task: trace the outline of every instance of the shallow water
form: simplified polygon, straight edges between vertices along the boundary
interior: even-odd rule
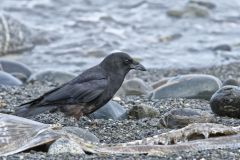
[[[54,37],[50,43],[37,46],[31,51],[18,58],[36,70],[42,70],[47,68],[51,68],[68,71],[77,72],[97,63],[108,53],[114,50],[121,50],[129,52],[135,57],[142,61],[145,66],[153,68],[167,68],[202,67],[212,65],[217,65],[234,61],[239,60],[240,56],[240,1],[236,0],[227,0],[209,1],[216,5],[215,9],[209,10],[209,16],[202,18],[195,17],[173,18],[166,15],[167,10],[175,8],[182,8],[186,5],[188,1],[184,0],[165,1],[161,0],[126,0],[124,1],[118,0],[113,1],[105,0],[14,0],[1,0],[0,5],[0,9],[16,18],[28,26],[35,29],[39,29],[47,32],[50,37]],[[221,44],[229,44],[232,48],[232,52],[213,52],[210,48]],[[168,36],[175,35],[175,39],[168,41]]]

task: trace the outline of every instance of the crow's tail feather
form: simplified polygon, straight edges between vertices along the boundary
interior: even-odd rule
[[[24,105],[17,108],[14,114],[17,116],[24,117],[28,117],[36,115],[42,113],[53,110],[54,108],[55,110],[55,107],[49,106],[40,106],[34,107],[36,106],[31,106],[31,104],[24,104]]]

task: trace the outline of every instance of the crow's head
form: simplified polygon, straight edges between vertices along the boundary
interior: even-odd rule
[[[121,73],[125,74],[129,72],[132,69],[140,70],[142,71],[146,71],[145,67],[138,62],[136,61],[132,58],[126,53],[118,51],[119,52],[115,52],[109,55],[102,61],[100,65],[105,69],[112,72]]]

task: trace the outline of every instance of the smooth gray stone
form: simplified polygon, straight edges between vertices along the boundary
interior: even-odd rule
[[[28,79],[29,82],[36,81],[45,81],[54,82],[60,84],[66,83],[67,82],[71,80],[76,77],[76,75],[68,72],[59,71],[55,70],[44,70],[46,71],[41,71],[34,74]]]
[[[127,114],[126,109],[124,109],[121,105],[114,101],[109,101],[108,103],[96,111],[90,114],[89,117],[96,119],[111,119],[116,120],[125,119],[127,118]]]
[[[0,71],[0,85],[4,85],[15,86],[22,85],[22,82],[10,74],[2,71]]]
[[[149,93],[149,98],[157,99],[168,98],[185,98],[204,99],[209,100],[214,93],[222,86],[222,82],[217,78],[213,76],[209,75],[199,74],[190,74],[188,75],[183,75],[175,77],[171,79],[165,84],[155,89],[150,95]]]
[[[146,84],[143,80],[138,78],[133,78],[135,79],[125,80],[120,88],[116,94],[116,96],[120,96],[137,95],[145,95],[149,93],[152,89],[151,87]]]
[[[15,74],[18,79],[17,75],[22,75],[23,77],[24,75],[25,79],[28,79],[31,75],[32,73],[30,68],[24,64],[19,62],[8,60],[1,59],[0,62],[0,63],[2,70],[13,75],[14,76],[15,76]]]

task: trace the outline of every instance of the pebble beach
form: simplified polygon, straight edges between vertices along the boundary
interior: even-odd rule
[[[11,1],[3,0],[0,10],[0,63],[1,67],[0,76],[0,113],[13,114],[18,106],[36,98],[50,90],[72,79],[89,67],[97,64],[114,50],[124,50],[147,68],[146,72],[132,71],[128,73],[122,86],[111,101],[101,111],[97,111],[89,117],[81,117],[79,121],[71,117],[67,117],[59,111],[43,113],[35,116],[28,117],[29,119],[46,124],[60,124],[64,127],[71,127],[80,128],[92,135],[97,142],[111,145],[138,140],[171,131],[187,126],[189,122],[179,125],[179,121],[174,119],[167,124],[162,124],[162,119],[173,110],[186,109],[187,115],[196,114],[201,116],[193,122],[215,123],[233,127],[240,126],[240,119],[236,116],[224,116],[214,113],[210,105],[212,95],[224,86],[230,84],[236,86],[236,94],[240,93],[238,88],[240,80],[240,67],[239,10],[240,3],[236,0],[226,1],[185,0],[180,2],[167,2],[147,0],[136,0],[124,2],[117,1],[109,2],[102,0],[97,1],[87,0],[80,1],[72,0],[70,4],[62,0],[55,1],[51,0],[38,1],[34,0]],[[49,143],[46,148],[31,148],[22,152],[0,158],[12,160],[21,159],[167,159],[171,160],[192,159],[200,160],[211,159],[240,159],[240,148],[213,149],[209,150],[174,152],[166,155],[128,154],[103,154],[87,153],[81,154],[65,153],[49,154]],[[236,115],[240,111],[239,107],[234,106],[237,111]],[[231,100],[222,102],[231,104]],[[209,116],[206,120],[203,116]]]

